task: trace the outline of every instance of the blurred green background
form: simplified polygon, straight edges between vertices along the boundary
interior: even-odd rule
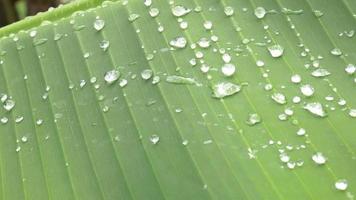
[[[24,18],[24,17],[34,15],[39,12],[42,12],[47,10],[51,7],[56,7],[60,4],[65,4],[72,0],[0,0],[0,27],[5,26],[12,23]]]

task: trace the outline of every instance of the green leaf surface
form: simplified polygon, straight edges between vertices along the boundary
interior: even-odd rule
[[[356,64],[356,3],[352,0],[173,0],[154,0],[151,6],[138,0],[105,2],[90,0],[73,3],[0,29],[0,94],[2,106],[0,110],[0,199],[83,199],[87,200],[146,199],[219,199],[289,199],[353,199],[356,194],[356,73],[352,71]],[[327,116],[321,117],[308,111],[305,106],[321,104]],[[229,77],[221,71],[224,62],[235,65],[237,71]],[[272,57],[268,48],[277,44],[285,50],[280,57]],[[177,5],[190,11],[179,18],[173,14]],[[266,15],[259,20],[254,13],[257,6],[266,9]],[[311,85],[314,92],[311,96],[301,90],[304,85]],[[177,48],[172,45],[178,37],[187,44]],[[312,73],[321,69],[328,72],[327,76],[317,77]],[[119,72],[119,77],[111,77],[112,83],[108,83],[108,71]],[[286,102],[272,100],[276,93],[286,97]],[[291,81],[292,75],[300,75],[301,81]],[[100,18],[103,28],[94,28]],[[334,55],[332,49],[339,49],[342,55]],[[11,110],[8,106],[12,101],[16,104]],[[342,184],[339,180],[346,180],[347,188]]]

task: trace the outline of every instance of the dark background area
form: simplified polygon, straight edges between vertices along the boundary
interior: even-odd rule
[[[45,11],[49,9],[51,7],[56,7],[60,4],[63,4],[68,2],[68,0],[13,0],[0,0],[0,27],[2,27],[17,21],[27,16],[35,15],[36,13]]]

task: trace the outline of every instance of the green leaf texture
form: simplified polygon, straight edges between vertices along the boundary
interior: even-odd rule
[[[128,200],[132,199],[143,200],[175,199],[260,200],[354,199],[356,192],[356,35],[356,2],[352,0],[159,0],[148,1],[131,0],[109,2],[81,1],[30,18],[0,30],[0,91],[1,95],[0,124],[0,199],[9,200],[33,199]],[[285,50],[280,57],[272,57],[268,49],[275,44]],[[221,71],[225,61],[237,70],[229,76]],[[264,17],[258,18],[255,12],[256,7],[262,7],[266,12]]]

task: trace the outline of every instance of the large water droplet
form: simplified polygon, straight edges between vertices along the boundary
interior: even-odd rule
[[[233,95],[237,93],[241,90],[241,86],[233,83],[227,82],[221,82],[217,84],[216,84],[212,87],[213,91],[213,97],[218,98],[222,98]]]
[[[106,72],[104,76],[104,81],[105,79],[106,83],[111,84],[118,80],[120,76],[120,72],[117,70],[112,70],[107,72]]]
[[[254,11],[255,16],[259,19],[260,19],[264,18],[267,12],[266,12],[265,8],[261,7],[257,7]]]
[[[316,116],[322,117],[326,117],[327,115],[327,114],[323,107],[321,103],[317,102],[313,102],[311,103],[307,103],[304,107],[304,109],[308,110],[310,113]]]
[[[275,58],[280,57],[282,56],[284,52],[284,48],[282,46],[278,45],[272,45],[274,46],[270,46],[269,45],[268,50],[271,56]]]

